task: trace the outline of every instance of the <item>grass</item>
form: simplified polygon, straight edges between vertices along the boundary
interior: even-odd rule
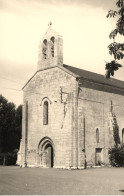
[[[98,168],[82,170],[72,170],[52,169],[30,168],[21,168],[12,166],[6,167],[8,166],[2,167],[1,165],[0,170],[0,194],[3,195],[80,195],[124,195],[124,168]]]

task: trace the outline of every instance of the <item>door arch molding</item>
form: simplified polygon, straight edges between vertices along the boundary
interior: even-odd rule
[[[45,137],[41,139],[38,145],[38,152],[40,159],[40,165],[44,167],[53,167],[54,163],[54,159],[55,151],[53,142],[49,137]]]

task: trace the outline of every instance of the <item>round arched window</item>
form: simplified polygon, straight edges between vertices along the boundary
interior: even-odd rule
[[[54,57],[54,46],[55,38],[53,37],[51,37],[50,41],[51,39],[51,56]]]
[[[43,59],[46,59],[47,57],[47,40],[45,38],[43,42],[42,53],[43,55]]]
[[[99,129],[97,127],[96,132],[96,142],[99,143]]]
[[[43,125],[47,125],[48,123],[48,101],[45,101],[43,105]]]

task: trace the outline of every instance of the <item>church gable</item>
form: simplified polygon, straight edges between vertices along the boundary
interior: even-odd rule
[[[29,83],[34,83],[34,84],[35,87],[35,83],[34,82],[37,75],[41,74],[41,75],[47,72],[48,72],[52,74],[54,71],[52,71],[56,69],[55,68],[60,70],[61,73],[61,70],[63,74],[61,75],[66,75],[67,77],[67,79],[70,75],[73,79],[74,77],[74,80],[79,76],[71,71],[69,71],[69,70],[64,68],[64,66],[58,66],[60,65],[56,66],[52,66],[49,68],[44,68],[37,71],[36,72],[28,81],[24,86],[22,89],[28,88],[26,87],[29,85],[31,84]]]
[[[26,97],[37,96],[41,99],[45,96],[51,95],[50,96],[50,97],[52,96],[56,98],[56,97],[60,98],[60,87],[67,90],[67,92],[72,92],[77,84],[76,78],[71,74],[65,71],[59,67],[52,67],[54,68],[44,70],[42,71],[36,72],[36,73],[28,82],[23,88],[24,94]]]

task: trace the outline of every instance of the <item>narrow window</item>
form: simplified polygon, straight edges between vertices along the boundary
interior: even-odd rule
[[[122,130],[122,144],[124,144],[124,127]]]
[[[51,56],[54,57],[54,46],[55,38],[53,37],[51,37],[50,41],[51,39]]]
[[[48,125],[48,103],[49,102],[45,101],[43,107],[43,125]]]
[[[97,127],[96,132],[96,142],[99,143],[99,129]]]
[[[47,42],[46,38],[43,42],[42,55],[43,53],[43,59],[46,59],[47,57]]]

